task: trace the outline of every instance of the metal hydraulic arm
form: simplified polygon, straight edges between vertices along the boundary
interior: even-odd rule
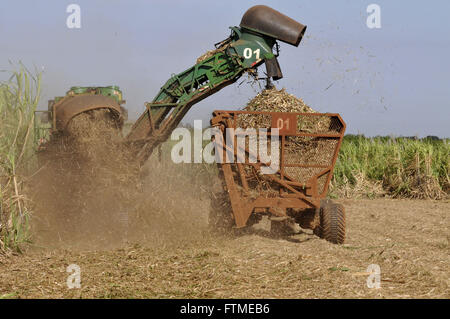
[[[127,141],[132,145],[138,159],[142,164],[150,156],[155,147],[166,140],[174,129],[176,128],[189,109],[196,103],[226,86],[236,81],[242,74],[245,70],[241,62],[236,55],[228,54],[225,50],[218,52],[211,57],[195,65],[189,69],[179,74],[173,76],[166,82],[152,102],[146,104],[146,110],[135,123],[127,137]]]
[[[213,55],[204,59],[185,71],[172,76],[163,86],[152,102],[146,104],[146,109],[133,126],[126,139],[137,160],[142,164],[146,161],[156,147],[167,139],[193,105],[226,86],[235,82],[247,71],[253,70],[263,63],[266,63],[267,78],[280,79],[282,75],[277,59],[278,53],[277,39],[297,47],[306,29],[305,26],[278,12],[266,6],[256,6],[249,9],[243,16],[240,27],[231,27],[232,31],[230,37],[218,43]]]

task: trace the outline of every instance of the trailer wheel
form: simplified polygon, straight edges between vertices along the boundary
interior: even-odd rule
[[[336,244],[342,244],[345,240],[345,210],[343,205],[334,203],[329,200],[325,200],[321,202],[320,213],[320,223],[318,227],[314,229],[314,233],[320,237],[326,240]]]

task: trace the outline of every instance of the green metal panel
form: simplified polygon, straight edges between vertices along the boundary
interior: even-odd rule
[[[60,103],[65,103],[67,99],[79,95],[84,95],[88,94],[97,95],[102,95],[114,99],[119,105],[124,103],[123,99],[122,92],[118,86],[112,85],[110,86],[73,86],[67,91],[65,96],[56,96],[53,100],[49,101],[49,105],[47,113],[48,113],[48,117],[51,121],[53,117],[53,104]]]
[[[134,125],[127,137],[128,142],[140,144],[141,140],[147,140],[146,145],[139,150],[144,161],[157,145],[167,139],[171,132],[180,122],[192,105],[223,87],[234,82],[246,71],[257,67],[266,60],[274,57],[273,48],[277,40],[264,35],[256,34],[251,31],[237,27],[229,27],[232,31],[231,36],[221,43],[227,43],[212,56],[188,69],[171,77],[164,85],[151,103],[147,103],[148,110],[141,115]]]
[[[270,59],[274,57],[272,50],[275,43],[275,39],[260,35],[253,34],[245,31],[245,29],[240,30],[236,27],[232,27],[232,30],[239,35],[239,38],[232,43],[231,47],[235,49],[236,53],[243,58],[243,66],[246,68],[251,68],[262,63],[266,59]]]
[[[85,87],[77,86],[71,87],[69,91],[66,92],[66,96],[72,96],[82,94],[93,94],[100,95],[109,96],[114,99],[119,103],[123,102],[122,101],[122,92],[118,86],[117,86],[111,85],[113,86],[99,87]],[[56,98],[55,97],[55,102],[57,102]]]

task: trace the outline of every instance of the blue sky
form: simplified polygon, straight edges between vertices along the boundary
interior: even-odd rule
[[[307,25],[306,36],[297,48],[281,43],[280,63],[284,76],[276,85],[299,97],[319,112],[340,112],[347,124],[347,133],[362,133],[366,135],[427,135],[450,136],[450,25],[447,21],[450,8],[449,1],[316,0],[258,1],[236,0],[221,1],[191,0],[187,1],[139,0],[43,0],[39,1],[1,0],[0,5],[0,69],[12,69],[9,60],[44,70],[42,108],[46,108],[46,100],[62,94],[72,85],[119,85],[123,90],[131,118],[136,118],[144,109],[144,102],[152,100],[160,88],[171,75],[182,71],[193,65],[197,57],[229,35],[228,26],[238,25],[244,12],[253,5],[265,4]],[[213,109],[236,109],[241,107],[260,90],[245,83],[230,86],[194,106],[183,121],[191,124],[195,118],[208,122]],[[71,2],[81,6],[81,29],[68,29],[66,8]],[[371,2],[381,6],[381,29],[368,29],[366,8]]]

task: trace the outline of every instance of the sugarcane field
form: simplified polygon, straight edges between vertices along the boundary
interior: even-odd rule
[[[410,7],[407,1],[367,3],[363,1],[233,1],[226,3],[199,1],[113,1],[40,2],[7,0],[0,5],[0,303],[16,299],[145,299],[171,318],[277,318],[306,299],[450,299],[450,94],[448,88],[450,28],[445,22],[445,0]]]

